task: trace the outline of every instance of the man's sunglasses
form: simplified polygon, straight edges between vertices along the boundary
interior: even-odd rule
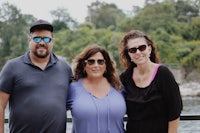
[[[52,39],[49,37],[34,37],[33,40],[35,43],[40,43],[42,40],[46,43],[50,43]]]
[[[91,65],[95,64],[96,60],[99,65],[104,65],[105,64],[105,60],[103,59],[93,60],[95,59],[89,59],[84,61],[89,65]]]
[[[137,51],[138,50],[142,52],[142,51],[146,50],[147,46],[148,45],[142,45],[137,48],[136,47],[130,48],[128,50],[129,53],[136,53]]]

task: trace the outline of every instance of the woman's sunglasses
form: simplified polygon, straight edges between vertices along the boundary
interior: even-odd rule
[[[104,65],[105,64],[105,60],[103,59],[93,60],[95,59],[89,59],[84,61],[89,65],[91,65],[95,64],[96,60],[99,65]]]
[[[138,50],[142,52],[142,51],[146,50],[147,46],[148,45],[142,45],[137,48],[136,47],[130,48],[128,50],[129,53],[136,53],[137,51]]]
[[[42,40],[46,43],[50,43],[52,39],[49,37],[34,37],[33,40],[35,43],[40,43]]]

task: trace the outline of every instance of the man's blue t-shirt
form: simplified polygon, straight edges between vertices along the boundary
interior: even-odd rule
[[[44,71],[32,63],[29,57],[29,51],[26,54],[20,57],[11,60],[6,63],[0,74],[0,90],[10,94],[9,105],[10,112],[9,117],[9,125],[11,133],[66,133],[66,102],[67,90],[70,82],[73,76],[70,66],[62,59],[58,58],[51,52],[51,58]]]

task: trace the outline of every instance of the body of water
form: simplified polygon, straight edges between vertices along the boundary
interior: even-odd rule
[[[200,97],[183,97],[183,108],[182,115],[200,115]],[[200,120],[190,120],[192,121],[185,120],[181,120],[179,126],[179,128],[178,133],[200,133]]]
[[[198,83],[188,83],[184,85],[180,85],[180,88],[183,101],[183,108],[182,115],[200,115],[200,84]],[[190,120],[192,121],[185,120],[181,120],[179,126],[178,133],[200,133],[200,120]],[[72,123],[67,123],[67,133],[71,133]],[[5,124],[5,133],[9,133],[9,131],[8,124]],[[6,109],[6,112],[5,117],[8,118],[8,109]],[[69,111],[68,114],[69,115],[70,115]]]

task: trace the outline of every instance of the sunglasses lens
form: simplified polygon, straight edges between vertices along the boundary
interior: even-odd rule
[[[142,45],[137,48],[141,51],[147,50],[146,49],[146,45]]]
[[[90,60],[87,60],[88,65],[93,65],[95,62],[96,61],[92,59],[88,59]]]
[[[39,43],[43,40],[45,43],[50,43],[51,42],[51,38],[49,37],[43,37],[45,38],[39,37],[34,37],[33,40],[35,43]]]
[[[146,47],[146,45],[142,45],[137,48],[132,48],[128,49],[128,52],[132,53],[136,53],[137,51],[137,49],[142,52],[142,51],[146,50],[147,45]]]
[[[42,38],[40,37],[35,37],[34,36],[33,41],[37,43],[41,42]]]
[[[128,52],[132,53],[136,53],[137,49],[138,48],[131,48],[127,50],[129,51]]]
[[[97,61],[99,65],[103,65],[105,62],[106,61],[102,59],[98,59]]]
[[[51,38],[47,37],[44,37],[43,39],[45,43],[50,43],[51,42]]]
[[[89,59],[85,61],[88,65],[92,65],[95,64],[95,60],[93,59]],[[99,65],[104,65],[105,61],[104,59],[98,59],[97,62]]]

